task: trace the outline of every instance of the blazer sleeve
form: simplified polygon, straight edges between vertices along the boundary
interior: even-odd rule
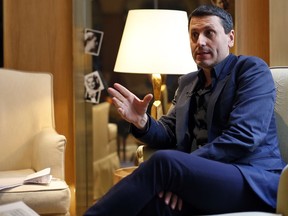
[[[188,122],[188,113],[190,101],[190,97],[187,97],[187,93],[191,92],[197,82],[197,72],[191,72],[191,73],[181,76],[178,81],[179,86],[175,93],[172,105],[167,114],[161,117],[158,121],[154,120],[150,115],[149,120],[148,130],[145,132],[139,132],[132,124],[132,134],[138,139],[145,143],[154,148],[161,149],[177,149],[182,151],[184,150],[180,147],[185,145],[183,143],[189,142],[190,138],[190,135],[187,136]]]

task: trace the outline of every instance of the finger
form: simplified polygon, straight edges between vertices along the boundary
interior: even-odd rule
[[[127,118],[125,110],[120,107],[120,108],[117,109],[118,113],[120,114],[122,118],[128,121],[129,121]]]
[[[172,193],[170,192],[166,192],[165,196],[165,200],[164,200],[167,206],[168,205],[169,205],[171,199]]]
[[[148,105],[153,98],[153,95],[152,94],[148,94],[143,98],[143,102]]]
[[[122,103],[123,104],[117,97],[113,97],[112,100],[112,101],[116,108],[118,108],[122,107]]]
[[[174,210],[177,204],[178,198],[178,196],[174,194],[173,195],[171,201],[170,207]]]
[[[112,96],[113,98],[114,94],[115,96],[116,90],[111,87],[110,86],[107,90],[111,97]]]
[[[108,93],[113,97],[117,98],[118,100],[123,101],[126,99],[121,93],[113,88],[109,87],[108,89]]]
[[[115,83],[114,86],[114,88],[118,90],[125,98],[129,98],[130,97],[135,95],[126,88],[120,84],[119,83]]]
[[[181,211],[183,206],[183,202],[181,198],[178,198],[178,210]]]
[[[164,192],[162,191],[158,193],[158,197],[161,198],[163,198]]]
[[[118,98],[113,97],[112,100],[112,101],[114,105],[117,109],[117,111],[123,119],[124,119],[129,122],[131,121],[127,118],[126,113],[127,113],[126,110],[125,106],[122,102],[117,99]]]

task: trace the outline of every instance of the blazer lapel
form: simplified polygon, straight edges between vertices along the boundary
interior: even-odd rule
[[[191,100],[192,93],[198,81],[198,77],[196,73],[195,73],[194,77],[190,77],[187,79],[191,79],[191,84],[186,86],[183,90],[184,94],[180,94],[184,96],[182,96],[177,103],[177,114],[176,112],[177,117],[176,126],[177,130],[176,134],[177,138],[177,147],[178,149],[186,152],[190,151],[190,147],[191,147],[189,142],[190,140],[190,136],[191,136],[189,132],[188,125],[190,124],[189,121],[191,119],[189,115],[189,111]]]
[[[232,56],[227,62],[222,69],[220,74],[219,75],[218,81],[215,89],[211,95],[209,103],[207,109],[207,128],[209,133],[210,131],[211,133],[212,122],[215,109],[215,105],[219,96],[227,82],[230,77],[231,73],[235,70],[235,67],[234,66],[237,61],[237,57],[236,56]],[[208,135],[209,137],[211,136],[210,132]]]
[[[207,127],[208,131],[211,131],[211,128],[213,116],[215,108],[215,105],[218,98],[222,90],[227,82],[227,81],[229,78],[229,76],[226,76],[225,78],[219,81],[218,81],[217,85],[217,89],[216,87],[215,90],[211,95],[208,107],[207,108]]]

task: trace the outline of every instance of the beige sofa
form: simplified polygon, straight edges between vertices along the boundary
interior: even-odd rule
[[[49,185],[25,185],[3,190],[0,190],[0,205],[17,201],[22,201],[34,210],[41,215],[69,215],[70,199],[70,190],[64,179],[64,163],[66,139],[63,135],[59,135],[55,130],[53,95],[53,78],[51,74],[45,73],[31,73],[4,69],[0,69],[0,98],[1,102],[0,111],[0,147],[1,151],[0,164],[0,183],[4,178],[15,177],[19,178],[43,169],[50,167],[53,179]]]
[[[113,123],[109,123],[109,116],[110,104],[107,102],[103,102],[92,107],[92,112],[93,140],[93,160],[94,192],[93,196],[94,200],[97,200],[107,192],[113,184],[114,171],[120,167],[120,163],[119,158],[117,152],[117,125]]]

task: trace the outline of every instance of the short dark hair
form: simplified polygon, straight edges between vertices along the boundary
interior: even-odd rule
[[[231,14],[224,10],[224,9],[217,7],[213,5],[201,5],[193,11],[192,12],[189,16],[189,24],[190,22],[192,17],[212,16],[216,16],[220,18],[221,20],[222,25],[226,34],[227,34],[234,28],[233,25],[233,20]]]

